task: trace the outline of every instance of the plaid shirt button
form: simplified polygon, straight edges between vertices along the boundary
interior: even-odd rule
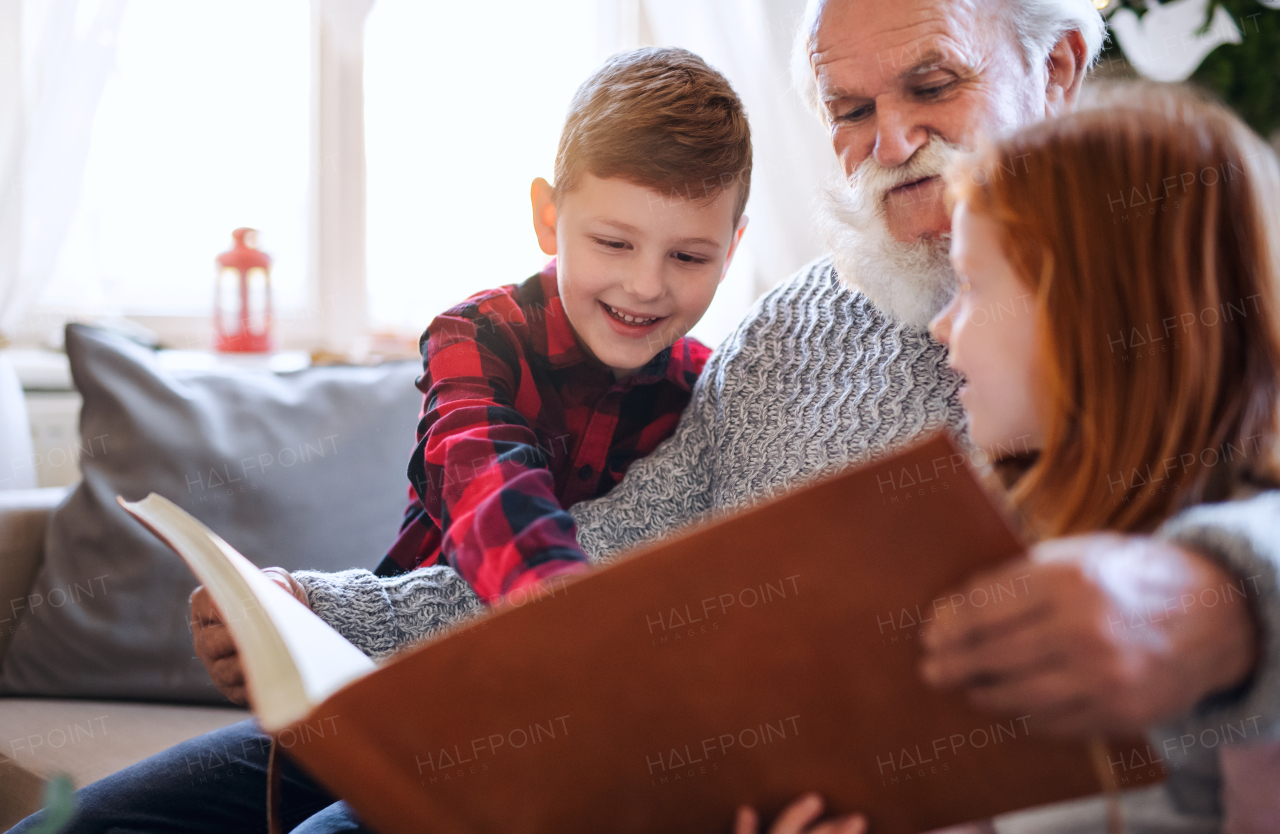
[[[587,480],[593,475],[593,467],[589,465],[584,465],[579,470],[578,474],[580,479]]]

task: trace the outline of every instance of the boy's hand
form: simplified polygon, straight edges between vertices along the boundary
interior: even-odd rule
[[[821,814],[824,806],[821,797],[813,792],[801,796],[782,811],[770,830],[768,834],[865,834],[867,827],[866,819],[860,815],[849,815],[811,825]],[[759,822],[757,814],[752,808],[744,806],[739,809],[735,822],[734,834],[757,834]]]
[[[203,586],[198,586],[190,596],[191,613],[190,620],[195,651],[219,691],[233,703],[242,706],[249,704],[242,665],[232,637],[210,595]],[[307,601],[304,589],[282,568],[271,567],[263,570],[265,574],[305,605]]]
[[[304,587],[292,577],[288,570],[278,567],[268,567],[263,569],[263,573],[287,591],[310,610],[309,602]]]

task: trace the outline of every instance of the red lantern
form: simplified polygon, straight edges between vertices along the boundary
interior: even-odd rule
[[[221,352],[266,352],[271,350],[272,311],[270,285],[270,256],[255,248],[256,230],[249,228],[239,228],[233,231],[234,247],[216,257],[218,269],[216,281],[214,319],[215,349]]]

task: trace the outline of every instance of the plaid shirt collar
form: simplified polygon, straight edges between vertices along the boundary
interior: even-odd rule
[[[590,367],[592,372],[597,372],[604,387],[616,387],[626,390],[637,385],[653,384],[665,379],[684,391],[691,391],[697,372],[686,340],[681,338],[658,353],[644,366],[620,380],[614,380],[612,370],[595,358],[577,336],[569,321],[559,294],[555,258],[543,270],[518,286],[517,293],[522,309],[544,309],[545,314],[527,318],[535,343],[544,348],[538,355],[552,368],[563,369],[580,364]]]

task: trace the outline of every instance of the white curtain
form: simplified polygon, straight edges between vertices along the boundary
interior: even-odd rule
[[[0,333],[14,332],[52,274],[77,202],[94,118],[115,54],[116,34],[128,0],[0,0]]]
[[[313,89],[309,272],[323,347],[338,353],[359,352],[366,348],[368,325],[366,266],[366,173],[363,95],[363,47],[365,22],[375,0],[313,0]]]
[[[690,49],[726,75],[745,103],[752,128],[754,164],[750,201],[746,210],[750,220],[744,243],[752,266],[749,301],[791,275],[796,269],[825,251],[813,222],[815,203],[822,186],[836,169],[835,157],[824,129],[791,89],[789,59],[794,32],[805,0],[642,0],[641,38],[663,46],[677,46]]]

